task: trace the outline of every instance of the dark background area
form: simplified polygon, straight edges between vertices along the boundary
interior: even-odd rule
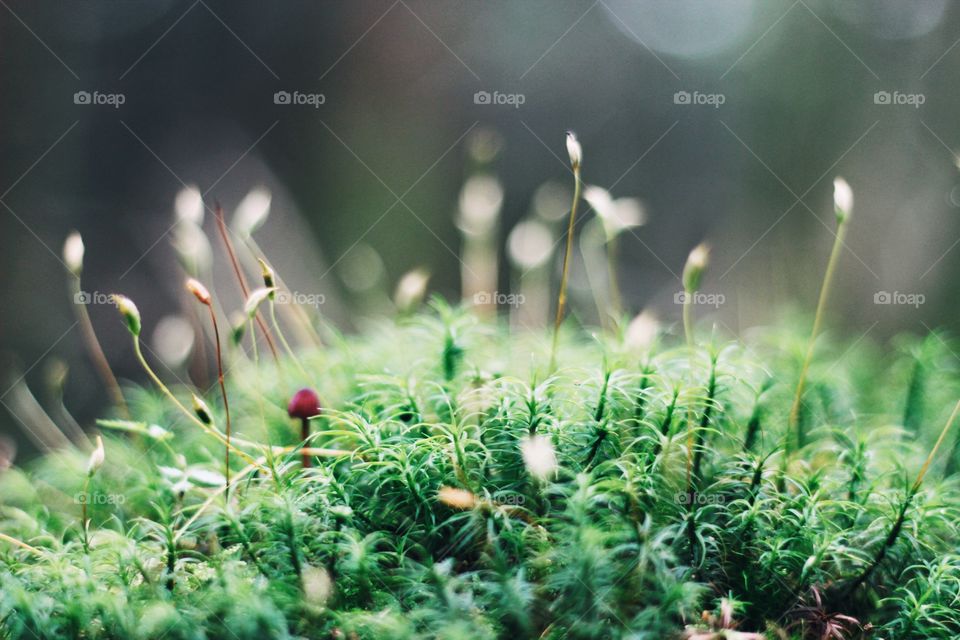
[[[501,241],[530,212],[535,191],[547,181],[569,184],[563,131],[573,128],[584,146],[584,180],[643,200],[649,222],[620,239],[620,266],[626,306],[632,313],[649,306],[670,322],[680,313],[671,300],[685,256],[694,244],[707,238],[715,249],[705,288],[727,296],[715,319],[732,333],[773,320],[784,307],[812,308],[832,240],[832,177],[843,174],[856,194],[856,211],[831,305],[830,324],[856,338],[958,326],[954,276],[960,271],[960,183],[953,150],[960,147],[956,76],[960,65],[960,6],[947,0],[881,1],[768,0],[436,1],[411,0],[269,3],[174,0],[45,2],[0,0],[0,338],[4,376],[0,391],[0,433],[19,439],[26,421],[7,395],[22,375],[44,405],[48,365],[56,357],[70,365],[65,401],[84,425],[103,410],[105,396],[83,350],[59,253],[68,231],[78,228],[88,246],[82,287],[88,291],[122,291],[138,301],[148,335],[158,319],[177,307],[183,278],[168,240],[175,196],[188,183],[231,210],[253,186],[273,192],[272,217],[257,239],[288,282],[328,297],[324,313],[345,330],[357,327],[359,310],[341,276],[354,250],[380,255],[384,292],[408,269],[423,265],[432,272],[431,291],[458,298],[461,236],[454,222],[460,188],[471,169],[466,148],[479,131],[496,132],[504,144],[492,167],[506,193],[499,224]],[[91,305],[90,314],[118,376],[141,379],[113,308]],[[873,304],[878,291],[923,294],[920,307]],[[321,106],[274,104],[276,91],[324,94]],[[721,106],[675,104],[677,91],[723,94]],[[124,95],[122,106],[74,104],[77,91]],[[477,91],[523,95],[520,107],[475,103]],[[215,237],[217,289],[235,289]],[[922,96],[923,105],[876,103],[875,92]]]

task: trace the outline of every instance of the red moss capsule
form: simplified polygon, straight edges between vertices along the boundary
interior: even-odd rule
[[[309,388],[305,388],[298,391],[291,399],[288,405],[288,415],[292,418],[298,418],[301,422],[301,438],[305,446],[310,434],[309,419],[321,414],[321,406],[320,399],[316,392]],[[302,463],[304,468],[311,467],[311,460],[308,454],[304,453],[302,457]]]

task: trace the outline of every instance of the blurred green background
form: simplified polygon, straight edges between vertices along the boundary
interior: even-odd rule
[[[22,385],[54,416],[59,358],[69,367],[64,401],[83,425],[102,412],[106,397],[83,349],[59,252],[69,230],[78,229],[88,246],[82,288],[89,292],[123,291],[138,302],[151,340],[161,319],[179,312],[183,275],[170,244],[176,194],[190,184],[231,213],[253,187],[272,193],[270,218],[256,240],[293,289],[324,298],[321,312],[345,330],[358,328],[364,315],[382,312],[400,275],[419,265],[431,271],[430,290],[458,300],[463,233],[456,225],[463,182],[483,165],[501,184],[504,198],[491,232],[501,248],[517,223],[537,215],[558,234],[570,186],[563,131],[575,129],[584,148],[584,181],[641,200],[647,223],[619,237],[619,267],[626,311],[653,308],[664,321],[677,321],[678,274],[691,247],[706,238],[714,249],[705,289],[723,295],[724,304],[703,311],[726,333],[774,320],[786,307],[813,308],[832,237],[832,179],[842,174],[854,188],[856,208],[828,320],[852,338],[957,326],[953,276],[960,270],[960,183],[953,150],[960,147],[957,73],[960,68],[960,6],[944,0],[728,0],[440,1],[408,0],[274,3],[191,0],[33,2],[1,0],[0,5],[0,263],[2,383],[0,433],[24,446],[37,410]],[[140,380],[127,338],[109,305],[89,305],[93,323],[120,378]],[[241,305],[208,212],[204,224],[214,249],[213,280],[227,310]],[[592,323],[592,280],[575,270],[574,312]],[[518,277],[501,250],[497,291],[512,292]],[[886,304],[883,292],[909,294],[922,304]]]

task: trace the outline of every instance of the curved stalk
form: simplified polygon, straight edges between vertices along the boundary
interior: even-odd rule
[[[139,338],[135,335],[133,341],[135,354],[139,362],[151,379],[166,397],[172,401],[185,416],[204,431],[217,439],[227,447],[234,450],[238,455],[248,462],[254,464],[254,459],[245,452],[235,446],[217,429],[204,423],[182,404],[151,368],[142,353]],[[262,446],[243,440],[234,440],[248,446]]]
[[[570,216],[568,222],[566,243],[562,267],[560,286],[558,296],[551,351],[550,372],[555,371],[560,326],[563,320],[566,303],[567,287],[575,226],[577,208],[581,193],[582,180],[581,182],[579,162],[573,168],[575,187]]]
[[[130,414],[118,382],[112,371],[97,337],[85,305],[80,299],[82,295],[79,276],[72,278],[71,291],[73,295],[76,316],[81,328],[81,332],[88,352],[98,373],[101,377],[114,404],[125,418],[129,418]]]

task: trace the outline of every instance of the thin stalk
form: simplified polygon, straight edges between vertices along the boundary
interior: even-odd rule
[[[78,299],[82,294],[79,277],[73,277],[71,283],[71,291],[74,297],[77,320],[80,324],[82,336],[89,354],[98,373],[103,381],[114,404],[125,418],[129,418],[130,414],[121,390],[103,351],[102,347],[97,337],[85,305]]]
[[[308,418],[301,418],[301,441],[306,444],[310,436],[310,427]],[[302,466],[304,469],[312,467],[311,457],[306,448],[301,451]]]
[[[232,449],[247,462],[256,464],[252,457],[228,441],[220,431],[206,424],[198,418],[179,401],[149,365],[142,353],[139,338],[135,335],[133,341],[135,354],[139,362],[151,379],[166,397],[172,401],[185,416],[204,431],[216,438],[227,447]],[[246,444],[253,444],[244,442]]]
[[[692,316],[692,305],[693,293],[687,290],[684,300],[682,311],[683,324],[686,341],[688,347],[693,347],[694,343]]]
[[[18,539],[3,533],[0,533],[0,540],[4,541],[31,552],[41,557],[44,553],[39,549],[28,544]]]
[[[712,357],[710,376],[708,384],[706,405],[697,432],[693,456],[693,478],[698,481],[700,477],[703,455],[706,444],[706,431],[709,427],[712,419],[712,414],[714,407],[717,390],[716,357]]]
[[[270,320],[284,349],[306,379],[309,379],[309,375],[287,341],[281,329],[277,319],[275,310],[276,306],[275,301],[272,296],[268,300]]]
[[[622,298],[619,285],[617,265],[618,261],[618,248],[617,237],[613,236],[607,243],[607,248],[608,284],[610,301],[610,312],[619,323],[622,307]]]
[[[820,331],[829,294],[847,229],[847,223],[846,220],[839,222],[837,231],[827,266],[822,285],[816,310],[813,327],[804,359],[789,416],[785,461],[789,458],[793,437],[799,446],[801,439],[799,420],[800,405],[808,371],[811,364],[817,337]]]
[[[89,525],[88,510],[87,506],[90,497],[89,488],[90,480],[91,476],[88,474],[85,480],[82,495],[83,493],[83,500],[81,504],[81,516],[82,538],[83,546],[85,554],[89,554],[89,540],[88,533]]]
[[[228,490],[229,484],[225,485],[214,491],[207,499],[184,524],[180,529],[176,531],[173,537],[174,542],[178,541],[213,503],[215,502],[217,497]],[[234,477],[232,483],[236,484],[243,478],[259,467],[261,468],[266,459],[265,457],[261,457],[240,471]]]
[[[290,314],[298,320],[297,324],[301,324],[301,329],[298,333],[305,335],[319,348],[324,346],[319,333],[307,313],[300,304],[295,304],[288,305],[284,310],[289,310]],[[250,253],[255,256],[265,256],[265,253],[259,246],[252,236],[248,235],[241,238]],[[283,279],[278,273],[274,273],[278,289],[290,291]],[[318,317],[322,321],[322,315],[317,307],[316,312]]]
[[[609,386],[610,372],[605,373],[605,374],[593,420],[596,424],[595,439],[592,445],[584,467],[589,470],[592,466],[603,442],[608,434],[604,421],[604,416],[606,409],[608,386]]]
[[[249,323],[255,375],[258,387],[262,387],[262,382],[258,348],[256,335],[254,329],[254,324],[252,320]],[[268,443],[272,444],[269,437],[269,428],[267,430],[264,406],[263,395],[261,392],[256,394],[258,404],[258,408],[261,420],[261,425],[268,438]]]
[[[556,359],[560,326],[563,320],[567,297],[567,287],[575,226],[577,207],[580,199],[582,186],[579,163],[576,163],[573,168],[575,183],[574,193],[567,230],[567,235],[558,297],[551,352],[551,357],[549,370],[553,372],[556,367]]]
[[[218,203],[215,208],[215,217],[220,234],[225,246],[242,293],[245,300],[249,297],[249,292],[246,280],[241,269],[228,232],[224,219],[222,208]],[[264,335],[275,361],[279,360],[277,351],[269,331],[257,310],[256,315],[256,321],[258,326]]]
[[[226,434],[225,435],[226,443],[224,464],[225,466],[225,486],[229,487],[230,483],[230,461],[231,433],[232,429],[228,398],[225,386],[220,335],[218,324],[212,305],[206,305],[209,311],[214,331],[214,336],[216,348],[216,358],[218,373],[218,381],[224,405]]]

